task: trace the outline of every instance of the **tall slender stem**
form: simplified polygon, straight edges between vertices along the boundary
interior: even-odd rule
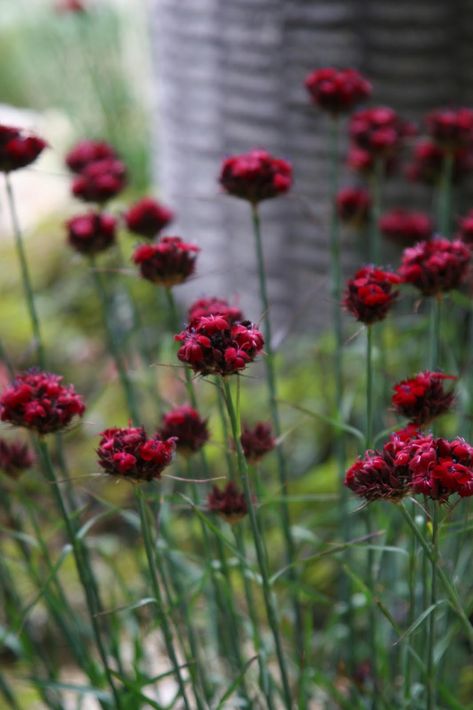
[[[427,680],[427,710],[435,710],[436,706],[436,676],[434,654],[436,635],[436,612],[435,605],[437,601],[437,573],[438,559],[439,515],[439,503],[433,500],[432,511],[432,546],[431,551],[432,555],[431,566],[431,581],[430,602],[432,609],[429,617],[428,632]]]
[[[239,433],[240,426],[236,414],[229,382],[222,377],[226,405],[231,426],[235,449],[237,453],[238,466],[247,504],[259,570],[260,570],[266,613],[273,637],[283,688],[283,692],[286,708],[290,710],[292,706],[291,693],[285,659],[282,646],[275,605],[271,588],[264,549],[264,546],[259,528],[252,494],[250,489],[248,477],[248,468],[241,444]]]
[[[46,364],[45,353],[39,318],[34,297],[34,295],[22,233],[18,217],[10,175],[5,172],[5,182],[7,198],[13,229],[16,249],[20,266],[23,288],[31,325],[38,362],[41,368],[44,369]]]
[[[454,155],[452,151],[448,151],[444,157],[442,173],[438,189],[437,200],[437,207],[438,211],[437,218],[437,224],[438,232],[443,236],[448,237],[451,233],[452,209],[452,182],[454,162]]]
[[[379,228],[379,220],[381,216],[382,206],[382,184],[384,169],[385,165],[383,159],[379,158],[375,160],[373,172],[371,176],[371,197],[372,201],[371,214],[371,223],[369,232],[368,259],[370,263],[379,264],[381,253],[381,242]]]
[[[431,298],[430,306],[429,339],[429,354],[428,356],[429,366],[431,370],[435,370],[439,365],[440,332],[441,306],[441,298],[435,296]]]

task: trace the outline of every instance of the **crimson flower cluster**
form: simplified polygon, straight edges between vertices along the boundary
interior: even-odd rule
[[[243,312],[236,306],[232,306],[224,299],[216,297],[210,298],[202,298],[195,301],[190,307],[188,311],[188,321],[211,315],[221,315],[228,319],[231,323],[244,320]]]
[[[78,215],[70,219],[66,224],[68,235],[68,242],[73,249],[82,254],[91,256],[106,250],[115,243],[116,235],[116,221],[114,217],[100,212],[88,212],[90,213]]]
[[[449,151],[453,151],[473,143],[473,110],[466,108],[459,108],[457,109],[438,109],[429,113],[426,118],[426,124],[428,132],[434,141],[442,148]]]
[[[0,438],[0,471],[11,477],[17,477],[21,472],[30,468],[34,462],[34,457],[28,446],[24,443],[19,441],[10,441]]]
[[[356,272],[354,278],[348,281],[343,301],[345,308],[359,321],[367,325],[384,319],[398,296],[398,292],[392,288],[401,282],[400,277],[396,274],[374,266],[365,266]]]
[[[157,436],[148,438],[143,427],[136,427],[118,428],[108,428],[100,434],[101,437],[97,451],[99,464],[104,471],[111,475],[125,478],[135,481],[149,481],[160,478],[162,472],[172,461],[176,446],[176,439],[172,437],[167,439],[162,439]]]
[[[86,410],[81,396],[76,393],[72,385],[66,386],[62,384],[62,377],[56,374],[40,371],[32,370],[17,375],[13,383],[5,389],[0,398],[0,419],[14,425],[31,429],[42,435],[61,430],[68,426],[75,416],[82,416]]]
[[[231,480],[223,490],[214,485],[208,496],[208,507],[209,511],[216,513],[228,523],[233,524],[241,520],[247,514],[248,510],[244,494],[238,490],[237,486]]]
[[[166,413],[163,417],[162,425],[158,431],[160,438],[164,439],[175,438],[177,451],[182,455],[189,456],[199,451],[209,439],[209,433],[207,423],[194,408],[188,405],[182,405]]]
[[[27,166],[34,162],[41,153],[48,146],[44,140],[29,132],[19,128],[0,124],[0,172],[10,172]]]
[[[421,494],[441,503],[446,502],[453,493],[465,498],[473,495],[473,447],[460,438],[450,441],[443,438],[436,438],[431,435],[400,436],[394,433],[381,451],[368,451],[353,464],[346,474],[345,483],[355,494],[369,501],[383,499],[397,502],[408,494]]]
[[[218,374],[223,376],[235,374],[241,371],[261,353],[264,344],[264,340],[262,335],[255,325],[248,321],[234,322],[223,316],[210,316],[198,318],[190,322],[184,331],[174,337],[181,345],[177,354],[180,361],[190,366],[195,372],[203,375]]]
[[[445,150],[440,146],[429,140],[418,142],[414,149],[411,162],[406,169],[407,176],[411,181],[424,183],[430,185],[438,184],[442,177],[444,169],[445,155]],[[463,147],[453,152],[452,180],[457,183],[471,171],[473,167],[473,162],[471,152]]]
[[[124,216],[128,230],[132,233],[148,239],[152,239],[168,225],[173,220],[174,216],[172,211],[152,198],[146,197],[138,201],[128,209]]]
[[[86,202],[93,202],[101,204],[106,202],[120,193],[126,185],[127,178],[125,165],[119,160],[115,158],[108,158],[88,163],[74,180],[72,186],[72,191],[75,197]]]
[[[459,220],[458,225],[458,229],[457,238],[462,240],[462,241],[470,246],[473,246],[473,209],[467,215]]]
[[[142,277],[152,282],[169,288],[182,283],[194,273],[197,255],[200,249],[194,244],[184,242],[180,237],[169,236],[160,238],[156,243],[138,245],[131,259],[138,266]]]
[[[55,11],[60,14],[81,14],[86,12],[86,7],[82,0],[58,0],[55,4]]]
[[[467,273],[471,254],[470,249],[460,240],[449,241],[443,238],[437,238],[427,241],[423,241],[412,247],[405,249],[399,271],[400,276],[404,281],[413,285],[425,296],[434,296],[458,288]]]
[[[349,112],[357,105],[371,96],[372,88],[371,83],[357,71],[351,68],[340,70],[330,67],[326,67],[314,71],[308,75],[305,81],[305,86],[310,95],[312,102],[324,110],[336,115]]]
[[[347,164],[350,169],[366,177],[368,177],[373,174],[377,160],[376,156],[374,154],[362,149],[355,145],[351,145],[349,149],[347,160]],[[398,163],[396,154],[383,157],[383,171],[386,176],[394,173],[397,167]]]
[[[93,163],[109,159],[116,159],[117,155],[113,147],[104,141],[99,141],[86,139],[76,143],[73,147],[67,154],[65,160],[67,167],[73,172],[79,174],[88,166]]]
[[[276,441],[273,435],[271,424],[267,422],[257,422],[255,426],[251,429],[248,425],[244,425],[240,438],[241,443],[245,457],[249,463],[254,464],[260,461],[263,457],[274,449],[276,445]]]
[[[360,227],[367,223],[370,215],[371,203],[371,198],[369,193],[365,188],[346,188],[340,191],[336,198],[336,207],[339,218],[342,222],[355,227]]]
[[[433,226],[432,221],[428,215],[422,212],[410,211],[402,209],[394,209],[382,215],[379,221],[379,228],[383,236],[401,246],[406,247],[431,238],[433,233]]]
[[[453,391],[445,388],[446,381],[455,381],[457,377],[437,372],[424,371],[411,378],[404,380],[393,386],[394,394],[392,398],[392,404],[397,413],[407,418],[417,426],[425,425],[437,417],[449,411],[454,399]]]
[[[276,197],[289,191],[292,183],[292,166],[284,160],[273,156],[264,150],[254,150],[246,154],[228,157],[223,163],[220,175],[220,183],[225,192],[235,197],[244,199],[255,205],[264,200]]]
[[[353,142],[358,148],[377,158],[387,158],[397,152],[404,137],[412,135],[413,131],[412,126],[401,119],[393,109],[384,106],[360,110],[353,115],[350,122],[350,135]]]

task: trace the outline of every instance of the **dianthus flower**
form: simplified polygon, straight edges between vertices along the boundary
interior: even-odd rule
[[[86,139],[77,142],[67,154],[65,160],[66,164],[71,171],[75,173],[80,173],[90,164],[100,161],[118,158],[113,147],[104,141],[99,141]]]
[[[178,359],[191,367],[194,371],[203,375],[213,374],[228,375],[235,374],[242,370],[260,354],[265,343],[262,335],[255,325],[248,321],[232,323],[229,319],[223,316],[209,316],[199,318],[191,321],[185,330],[175,336],[176,341],[182,343],[177,353]]]
[[[432,221],[428,215],[422,212],[410,211],[402,209],[394,209],[381,216],[379,223],[379,228],[383,236],[392,241],[404,247],[413,245],[420,241],[424,241],[430,239],[433,233],[433,226]]]
[[[368,191],[363,188],[347,188],[342,190],[337,194],[336,201],[336,207],[339,218],[342,222],[355,227],[363,226],[369,219],[371,204],[371,198]]]
[[[230,481],[223,490],[214,485],[208,496],[208,507],[209,511],[216,513],[224,519],[227,523],[233,524],[239,521],[247,514],[248,510],[244,494],[240,492],[234,483]]]
[[[123,163],[119,160],[113,158],[109,158],[89,163],[74,180],[72,186],[73,195],[86,202],[104,203],[117,195],[123,190],[126,185],[126,169]]]
[[[152,198],[146,197],[138,201],[128,209],[124,216],[128,230],[133,233],[148,239],[152,239],[173,220],[174,216],[172,211]]]
[[[81,397],[76,392],[72,385],[66,386],[62,385],[62,377],[55,374],[41,371],[32,370],[17,375],[13,383],[5,389],[0,398],[0,420],[33,430],[40,434],[46,434],[58,431],[67,427],[75,416],[82,416],[86,408]]]
[[[138,265],[142,277],[154,283],[168,288],[183,283],[194,273],[197,255],[200,250],[195,244],[185,242],[179,237],[166,236],[159,239],[156,243],[139,245],[134,252],[132,258],[133,262]]]
[[[349,112],[357,105],[367,99],[372,93],[371,83],[357,71],[353,69],[338,70],[334,68],[329,67],[316,70],[309,74],[305,81],[305,86],[311,97],[313,103],[317,105],[322,109],[336,115]]]
[[[10,441],[0,438],[0,471],[11,477],[17,477],[23,471],[29,469],[33,465],[34,459],[33,455],[26,443],[15,441]]]
[[[193,454],[199,451],[209,439],[209,433],[207,425],[207,420],[202,418],[198,412],[192,407],[188,405],[182,405],[166,413],[163,417],[162,425],[158,431],[159,436],[163,439],[175,438],[177,451],[186,456]]]
[[[82,0],[57,0],[54,7],[55,11],[60,14],[80,14],[86,12],[86,7]]]
[[[276,445],[276,441],[272,433],[272,428],[270,423],[266,422],[259,422],[252,428],[244,424],[240,439],[244,454],[249,463],[254,464],[261,460],[265,455],[273,450]]]
[[[30,132],[19,128],[0,124],[0,172],[10,172],[27,166],[34,162],[43,150],[47,147],[47,143],[42,139]]]
[[[232,306],[224,299],[214,297],[212,298],[202,298],[195,301],[190,307],[188,311],[188,321],[211,315],[221,315],[225,317],[231,322],[240,321],[245,320],[242,311],[236,306]]]
[[[374,107],[359,111],[352,116],[350,123],[350,136],[355,145],[370,154],[379,158],[385,158],[391,156],[397,152],[405,136],[412,135],[413,130],[411,126],[402,120],[394,110],[388,107]]]
[[[274,157],[264,150],[254,150],[249,153],[230,157],[223,161],[220,176],[220,184],[227,193],[235,197],[247,200],[254,205],[264,200],[276,197],[289,191],[292,183],[292,167],[287,161]]]
[[[172,461],[176,446],[176,439],[172,437],[164,440],[157,436],[148,438],[143,427],[128,427],[126,428],[109,428],[100,434],[101,438],[97,452],[99,465],[108,474],[137,481],[149,481],[160,478],[162,472]]]
[[[350,169],[364,176],[368,177],[374,173],[376,165],[376,157],[371,153],[356,146],[352,145],[349,149],[347,160],[347,164]],[[386,176],[390,175],[395,172],[398,164],[397,157],[398,156],[390,155],[383,160],[383,171]]]
[[[90,212],[90,213],[78,215],[70,219],[66,224],[68,235],[68,241],[71,247],[81,254],[88,255],[93,255],[106,250],[115,243],[116,233],[116,220],[110,215],[98,212]]]
[[[414,149],[411,163],[407,166],[406,171],[407,176],[411,181],[424,183],[429,185],[438,184],[441,179],[444,172],[444,167],[446,154],[444,149],[429,140],[418,142]],[[471,171],[473,167],[473,161],[471,151],[462,148],[454,151],[453,155],[452,178],[453,182],[457,183]]]
[[[404,416],[413,423],[420,426],[427,424],[433,419],[449,411],[454,398],[453,391],[444,388],[446,381],[455,381],[456,377],[437,372],[425,371],[411,378],[402,381],[393,386],[394,392],[392,399],[392,404],[398,414]]]
[[[345,308],[359,321],[367,325],[384,319],[398,296],[398,291],[393,290],[393,286],[399,284],[401,280],[398,275],[374,266],[365,266],[356,272],[354,278],[348,281],[343,301]]]
[[[425,120],[428,132],[434,141],[441,147],[449,151],[453,151],[473,143],[473,110],[466,108],[460,108],[456,109],[437,109],[429,113]]]
[[[470,246],[473,246],[473,210],[470,210],[465,217],[459,219],[458,223],[459,229],[458,228],[457,238],[462,240],[462,241]]]
[[[411,477],[411,486],[414,493],[421,494],[443,503],[453,494],[458,493],[460,497],[468,497],[473,495],[473,448],[461,438],[457,438],[452,441],[427,435],[429,436],[418,437],[407,443],[402,454],[402,463],[407,462]]]
[[[419,243],[404,250],[401,265],[398,272],[403,281],[411,284],[421,291],[424,296],[432,296],[458,288],[467,273],[471,253],[469,248],[460,240],[450,241],[442,237]]]

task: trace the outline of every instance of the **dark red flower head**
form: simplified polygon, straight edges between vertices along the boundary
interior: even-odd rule
[[[212,298],[203,298],[199,299],[192,304],[188,311],[188,321],[211,315],[222,315],[232,322],[245,320],[242,311],[236,306],[232,306],[224,299],[214,297]]]
[[[313,71],[306,78],[305,85],[314,104],[333,114],[347,113],[360,103],[369,98],[372,92],[372,87],[370,82],[357,71],[353,69],[338,70],[334,68],[328,67]]]
[[[252,429],[244,424],[240,439],[244,454],[249,463],[254,464],[261,460],[265,455],[273,450],[276,445],[276,441],[273,435],[271,424],[267,422],[258,422]]]
[[[403,138],[413,133],[412,126],[403,121],[394,110],[388,107],[374,107],[356,112],[352,117],[350,123],[350,136],[355,145],[373,156],[384,159],[396,154],[401,145]]]
[[[232,322],[224,316],[210,316],[198,318],[190,322],[185,330],[174,337],[181,345],[177,354],[180,361],[190,366],[194,371],[203,375],[214,374],[219,374],[223,376],[235,374],[242,370],[260,354],[263,348],[264,340],[262,335],[255,325],[248,321],[238,322]]]
[[[397,413],[407,418],[416,425],[421,426],[426,424],[435,418],[449,411],[453,401],[454,395],[451,389],[445,389],[445,381],[455,381],[456,377],[436,372],[425,371],[411,378],[402,381],[394,386],[394,394],[392,398],[392,403]]]
[[[78,215],[70,219],[66,224],[68,235],[68,241],[71,247],[81,254],[88,255],[93,255],[106,250],[115,244],[116,232],[116,220],[110,215],[98,212],[90,212],[90,213]]]
[[[132,259],[134,263],[138,265],[142,277],[154,283],[168,288],[183,283],[194,273],[197,255],[200,249],[194,244],[184,242],[180,237],[161,237],[157,243],[139,245],[135,250]]]
[[[86,7],[82,0],[57,0],[54,7],[55,11],[60,14],[80,14],[86,12]]]
[[[464,217],[458,220],[459,229],[457,234],[457,238],[460,239],[471,247],[473,246],[473,210],[469,210],[471,211]]]
[[[354,145],[351,145],[349,149],[347,160],[347,164],[350,169],[366,177],[368,177],[374,173],[376,164],[376,158],[373,154]],[[385,158],[383,162],[383,172],[386,177],[396,172],[398,165],[397,156],[391,155]]]
[[[199,413],[195,409],[188,405],[182,405],[170,411],[164,415],[162,425],[158,431],[159,436],[163,439],[171,438],[175,438],[177,451],[182,454],[188,456],[199,451],[209,439],[209,433],[207,425],[207,420],[202,418]]]
[[[228,523],[233,524],[239,521],[247,514],[248,510],[244,494],[240,492],[234,483],[230,481],[223,490],[214,485],[208,496],[208,507],[209,511],[216,513],[222,517]]]
[[[363,188],[347,188],[340,191],[336,198],[336,206],[339,219],[346,224],[356,227],[360,227],[367,223],[370,215],[371,203],[371,198],[369,192]]]
[[[276,197],[289,191],[292,183],[292,167],[288,162],[274,157],[264,150],[254,150],[249,153],[230,157],[224,160],[221,170],[220,183],[224,190],[232,196],[247,200],[254,205],[264,200]]]
[[[411,163],[407,166],[406,173],[409,180],[416,182],[421,182],[429,185],[438,184],[442,177],[444,170],[444,165],[446,153],[444,149],[431,141],[426,140],[420,142],[415,146]],[[453,182],[457,183],[473,169],[473,162],[471,150],[462,148],[455,151],[453,157],[452,178]]]
[[[162,472],[172,461],[176,446],[176,441],[173,437],[163,440],[157,437],[148,438],[143,427],[129,427],[127,428],[110,428],[100,433],[101,439],[97,450],[99,466],[108,474],[136,481],[149,481],[160,478]]]
[[[440,502],[446,502],[451,495],[457,493],[462,497],[468,497],[473,495],[473,448],[460,437],[451,441],[430,435],[418,437],[407,443],[400,457],[403,464],[407,464],[411,477],[411,485],[413,493],[422,494]]]
[[[81,397],[76,392],[72,385],[66,386],[62,385],[62,377],[51,373],[32,370],[17,375],[13,383],[5,389],[0,397],[0,420],[16,425],[34,430],[40,434],[45,434],[61,430],[68,426],[75,416],[82,416],[86,408]]]
[[[15,478],[22,472],[30,468],[34,462],[34,457],[27,444],[17,441],[10,441],[0,438],[0,470],[10,477]]]
[[[127,227],[129,231],[145,238],[152,239],[169,224],[170,224],[174,217],[173,212],[169,209],[150,197],[145,197],[130,207],[124,216]]]
[[[398,292],[392,287],[402,282],[398,275],[374,266],[366,266],[357,271],[353,279],[348,281],[343,301],[345,308],[359,321],[367,325],[384,319],[398,296]]]
[[[424,241],[430,239],[433,233],[433,226],[432,221],[428,215],[422,212],[409,211],[398,208],[385,213],[379,220],[379,228],[384,237],[404,247],[413,245],[420,241]]]
[[[0,172],[8,172],[22,168],[29,165],[34,162],[43,150],[47,147],[47,143],[42,139],[28,131],[14,127],[0,124]]]
[[[471,254],[470,249],[460,240],[449,241],[443,238],[438,238],[420,243],[404,250],[401,265],[398,272],[403,281],[411,284],[421,291],[424,296],[432,296],[458,288],[467,272]]]
[[[78,141],[67,154],[65,160],[66,164],[71,171],[75,173],[80,173],[89,165],[93,163],[109,159],[113,159],[118,158],[113,147],[104,141],[86,140]]]
[[[74,180],[72,186],[72,193],[79,199],[88,202],[104,203],[117,195],[125,188],[127,180],[125,165],[119,160],[112,158],[109,158],[89,163]]]
[[[454,151],[465,146],[473,145],[473,110],[466,108],[460,108],[456,109],[437,109],[429,113],[426,118],[426,123],[427,129],[432,138],[438,145],[446,150]]]

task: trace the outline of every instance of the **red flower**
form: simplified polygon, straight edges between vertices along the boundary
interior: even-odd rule
[[[457,493],[462,497],[467,497],[473,495],[473,448],[462,439],[458,438],[451,441],[429,435],[415,439],[406,445],[403,458],[408,461],[408,465],[412,478],[412,489],[414,493],[422,494],[440,502],[446,502],[450,495]]]
[[[133,262],[139,266],[142,277],[152,282],[169,288],[184,282],[194,273],[197,255],[200,250],[196,245],[184,242],[180,237],[168,237],[163,237],[156,243],[140,245],[136,249],[132,258]]]
[[[359,111],[352,116],[350,123],[350,135],[355,145],[373,156],[384,159],[396,153],[401,145],[403,138],[413,133],[412,126],[403,121],[392,108],[384,107],[374,107]]]
[[[379,228],[383,236],[404,247],[412,245],[418,242],[430,239],[433,233],[433,225],[431,219],[427,214],[420,212],[409,211],[402,209],[394,209],[384,214],[379,221]]]
[[[371,198],[368,191],[363,188],[347,188],[340,191],[336,198],[336,206],[338,215],[341,221],[355,227],[362,227],[368,220],[370,215],[371,203]]]
[[[407,418],[413,423],[420,426],[426,424],[436,417],[449,411],[454,398],[453,392],[444,389],[444,381],[449,380],[456,380],[456,377],[436,372],[425,371],[411,378],[402,381],[394,386],[394,394],[392,398],[392,403],[396,411]]]
[[[116,225],[116,220],[110,215],[102,213],[90,212],[91,213],[78,215],[70,219],[66,224],[68,232],[68,241],[71,247],[80,253],[86,255],[93,255],[106,250],[114,244],[116,235],[115,231]]]
[[[86,7],[81,0],[58,0],[55,4],[55,11],[60,14],[66,14],[70,13],[74,14],[79,13],[86,13]]]
[[[276,441],[272,434],[272,428],[270,423],[264,422],[258,422],[251,430],[246,424],[243,428],[240,439],[244,454],[249,463],[254,464],[261,460],[265,455],[273,450],[276,445]]]
[[[73,385],[65,386],[61,384],[63,378],[55,374],[32,370],[18,375],[12,384],[6,388],[0,398],[0,419],[15,425],[34,430],[40,434],[45,434],[65,429],[75,416],[82,416],[85,410],[85,406],[81,397],[75,391]]]
[[[289,191],[292,183],[292,166],[284,160],[272,156],[268,152],[261,150],[254,150],[246,154],[228,157],[223,163],[220,176],[220,184],[227,193],[235,197],[247,200],[254,205],[264,200],[276,197]]]
[[[431,112],[426,116],[426,123],[427,129],[433,140],[440,146],[446,150],[453,151],[473,143],[473,110],[466,108],[459,108],[457,109],[438,109]]]
[[[203,375],[213,374],[228,375],[235,374],[245,368],[262,351],[264,340],[262,335],[255,325],[247,321],[233,323],[227,318],[223,316],[209,316],[199,318],[191,321],[185,330],[175,336],[176,341],[182,343],[177,354],[180,361],[189,365],[194,371]]]
[[[243,312],[238,307],[230,305],[225,299],[221,299],[217,297],[212,298],[203,298],[199,299],[192,304],[188,311],[188,321],[211,315],[222,315],[232,322],[244,320]]]
[[[122,162],[113,158],[109,158],[90,163],[84,167],[80,174],[74,180],[72,186],[72,193],[78,198],[86,202],[91,202],[104,203],[117,195],[123,190],[126,185],[126,168]]]
[[[113,147],[104,141],[86,140],[78,141],[67,154],[65,160],[66,164],[73,173],[80,173],[88,166],[93,163],[109,159],[113,159],[118,158]]]
[[[338,70],[330,67],[316,70],[309,74],[304,82],[314,104],[333,114],[346,113],[352,110],[355,106],[368,98],[372,92],[372,84],[357,71],[353,69]]]
[[[8,172],[25,167],[34,162],[43,150],[47,147],[47,143],[42,139],[31,133],[18,128],[0,124],[0,172]]]
[[[216,513],[222,517],[228,523],[233,524],[239,521],[247,514],[248,510],[244,494],[240,492],[234,483],[230,481],[223,490],[214,485],[208,496],[208,507],[209,511]]]
[[[148,438],[143,427],[129,427],[127,428],[110,428],[100,433],[101,439],[97,451],[99,464],[106,473],[136,481],[149,481],[160,478],[162,472],[172,461],[176,446],[174,437],[163,440],[157,437]]]
[[[354,278],[348,281],[343,303],[346,309],[359,321],[367,325],[384,319],[398,296],[398,291],[393,291],[393,285],[399,284],[401,280],[398,275],[374,266],[366,266],[357,271]]]
[[[207,425],[207,420],[203,419],[195,409],[188,405],[183,405],[172,410],[164,415],[162,426],[157,432],[162,439],[175,438],[177,451],[183,455],[188,456],[199,451],[209,439],[209,433]]]
[[[459,230],[456,238],[463,240],[462,241],[470,246],[473,246],[473,210],[469,210],[471,211],[463,218],[459,219],[458,223],[459,225]]]
[[[30,468],[34,462],[34,457],[28,446],[24,443],[17,441],[10,442],[0,438],[0,471],[11,477],[17,477],[21,472]]]
[[[145,197],[130,207],[125,215],[125,219],[128,230],[133,233],[149,239],[153,238],[173,220],[174,216],[173,212],[152,198]]]
[[[441,180],[444,170],[445,152],[441,147],[430,141],[422,141],[415,146],[412,161],[406,170],[407,177],[413,181],[429,184],[436,184]],[[473,169],[473,162],[471,152],[463,148],[454,151],[453,159],[452,180],[458,182]]]
[[[437,295],[459,287],[466,274],[470,259],[470,250],[462,241],[456,240],[451,242],[446,239],[440,238],[422,242],[413,247],[408,248],[404,250],[401,265],[398,272],[402,279],[418,288],[424,296]]]

